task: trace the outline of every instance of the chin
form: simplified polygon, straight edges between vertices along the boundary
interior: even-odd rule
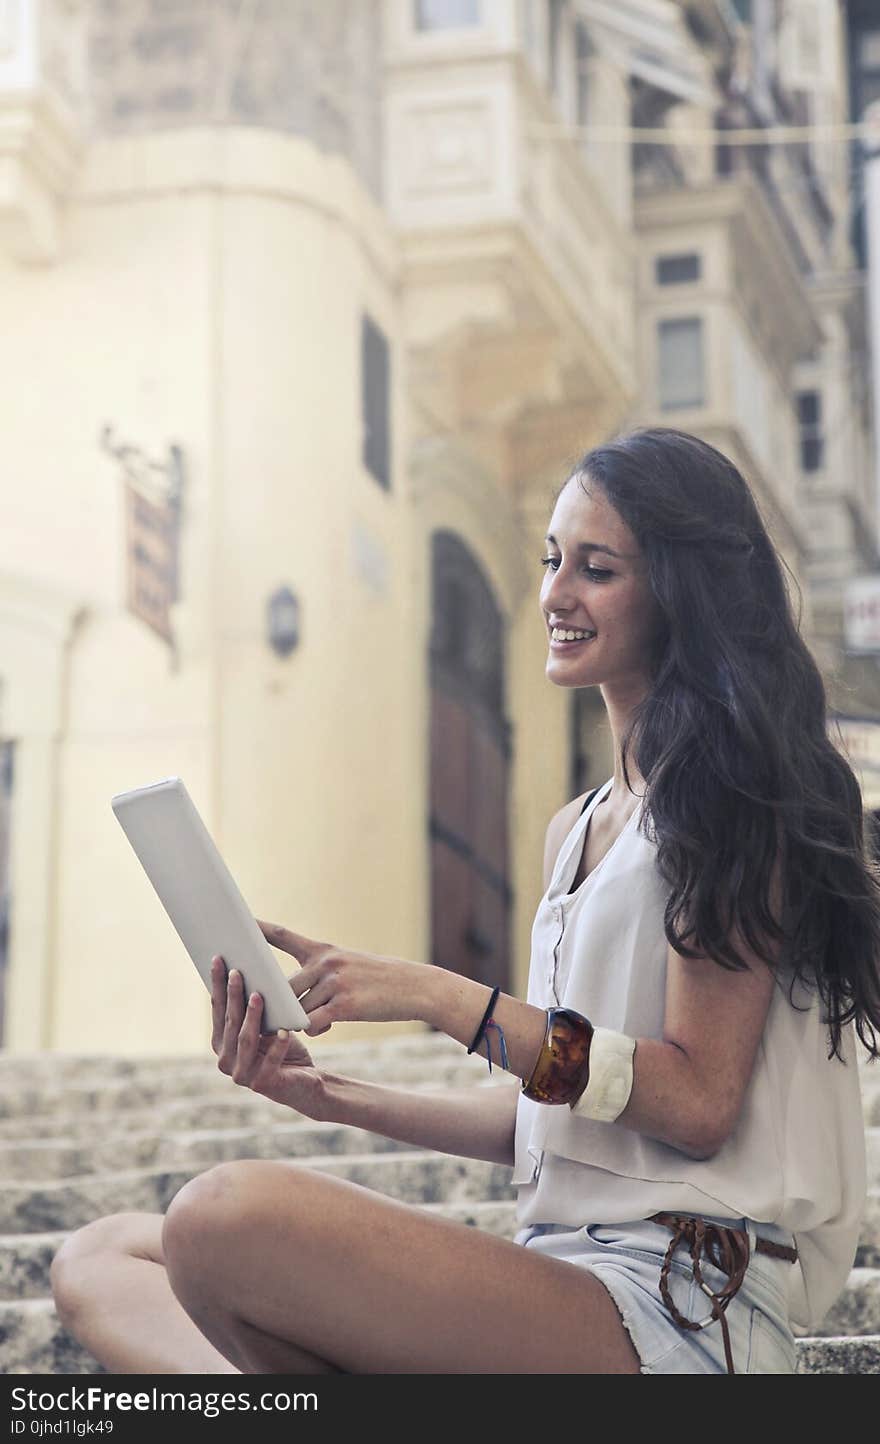
[[[601,678],[587,674],[585,669],[584,673],[578,673],[572,669],[564,672],[560,668],[558,672],[550,662],[545,670],[546,677],[556,685],[564,687],[581,687],[593,685],[597,685],[601,682]]]

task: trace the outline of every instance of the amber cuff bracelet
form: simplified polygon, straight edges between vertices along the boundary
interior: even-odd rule
[[[530,1077],[523,1084],[522,1093],[533,1101],[552,1104],[575,1103],[589,1083],[589,1067],[590,1047],[594,1031],[589,1019],[573,1010],[565,1008],[552,1008],[547,1010],[547,1024],[542,1048]]]

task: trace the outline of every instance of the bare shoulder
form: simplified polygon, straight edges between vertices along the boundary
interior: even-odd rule
[[[560,849],[565,838],[571,830],[583,806],[584,801],[592,789],[589,789],[560,808],[551,819],[547,827],[544,852],[543,883],[545,891],[549,885],[551,875]]]

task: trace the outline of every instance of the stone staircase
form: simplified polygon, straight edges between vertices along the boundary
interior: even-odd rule
[[[426,1209],[509,1238],[515,1233],[515,1196],[508,1167],[415,1149],[343,1124],[313,1122],[239,1087],[218,1072],[213,1057],[142,1059],[48,1055],[21,1058],[0,1055],[0,1367],[5,1374],[102,1373],[96,1361],[61,1327],[48,1287],[50,1260],[70,1231],[102,1215],[125,1210],[163,1212],[183,1183],[219,1161],[240,1158],[292,1158]],[[857,1257],[845,1292],[824,1321],[819,1336],[798,1340],[800,1373],[880,1373],[880,1063],[862,1066],[870,1193]],[[313,1047],[319,1067],[419,1091],[442,1087],[491,1086],[484,1063],[441,1033]]]

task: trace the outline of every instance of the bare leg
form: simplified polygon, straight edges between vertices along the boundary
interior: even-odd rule
[[[107,1370],[115,1373],[198,1374],[237,1373],[241,1372],[208,1341],[176,1299],[168,1283],[162,1246],[162,1215],[131,1212],[100,1219],[78,1230],[61,1246],[52,1263],[51,1277],[57,1312],[65,1328],[79,1340]],[[301,1372],[311,1372],[317,1361],[304,1353]]]
[[[303,1351],[325,1372],[369,1373],[639,1373],[640,1363],[613,1300],[596,1275],[570,1264],[535,1254],[512,1242],[425,1213],[348,1182],[293,1163],[255,1160],[220,1164],[184,1186],[169,1206],[163,1231],[163,1248],[171,1289],[204,1335],[245,1373],[303,1373]]]

